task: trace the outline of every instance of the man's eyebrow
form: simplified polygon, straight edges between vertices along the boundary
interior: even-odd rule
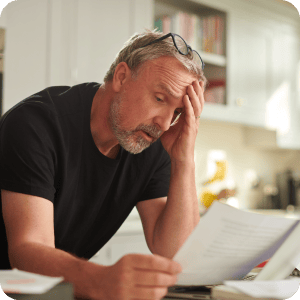
[[[174,94],[170,89],[170,88],[165,85],[166,84],[161,83],[158,85],[158,89],[159,88],[163,90],[167,93],[174,98],[179,99],[181,99],[181,96]]]

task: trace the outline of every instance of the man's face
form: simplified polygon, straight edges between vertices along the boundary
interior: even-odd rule
[[[123,89],[112,100],[109,115],[109,120],[112,130],[120,145],[126,150],[131,153],[136,154],[141,152],[157,140],[164,132],[168,130],[171,124],[179,113],[183,110],[183,104],[182,99],[186,92],[187,86],[197,79],[187,71],[175,58],[167,57],[163,57],[145,63],[139,71],[137,78],[128,80]]]

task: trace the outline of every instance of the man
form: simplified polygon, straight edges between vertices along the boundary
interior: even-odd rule
[[[206,81],[200,56],[185,45],[179,36],[170,34],[166,36],[154,31],[133,36],[120,52],[104,79],[103,85],[93,83],[83,84],[73,87],[50,87],[24,100],[1,118],[0,153],[2,210],[5,227],[2,240],[7,238],[8,256],[2,265],[52,276],[63,276],[66,281],[73,283],[76,296],[91,299],[159,299],[166,294],[168,286],[174,285],[181,268],[172,258],[198,223],[199,217],[195,183],[194,146],[204,102],[203,92]],[[154,255],[143,255],[133,254],[125,256],[112,266],[102,266],[86,261],[92,256],[108,241],[121,225],[135,205],[141,217],[148,247]]]

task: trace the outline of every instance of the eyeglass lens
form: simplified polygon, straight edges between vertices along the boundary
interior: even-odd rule
[[[178,35],[175,35],[174,33],[174,41],[176,45],[176,46],[181,54],[186,55],[188,54],[189,50],[189,49],[186,43],[183,39],[183,38]],[[201,59],[199,53],[194,50],[192,50],[193,56],[194,61],[203,68],[204,67],[203,62]]]
[[[193,59],[198,65],[202,66],[202,70],[204,67],[204,66],[203,62],[198,53],[198,51],[197,53],[194,49],[193,51]]]
[[[187,55],[189,50],[185,41],[178,35],[174,35],[174,37],[175,43],[178,49],[183,55]]]

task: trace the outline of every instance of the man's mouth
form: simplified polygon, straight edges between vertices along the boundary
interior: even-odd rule
[[[143,125],[138,126],[135,131],[137,132],[138,131],[142,134],[144,139],[152,143],[159,139],[162,133],[162,131],[158,130],[153,126],[147,125],[141,124]]]
[[[148,133],[148,132],[141,130],[142,134],[143,133],[147,140],[152,142],[154,139],[155,138]]]

